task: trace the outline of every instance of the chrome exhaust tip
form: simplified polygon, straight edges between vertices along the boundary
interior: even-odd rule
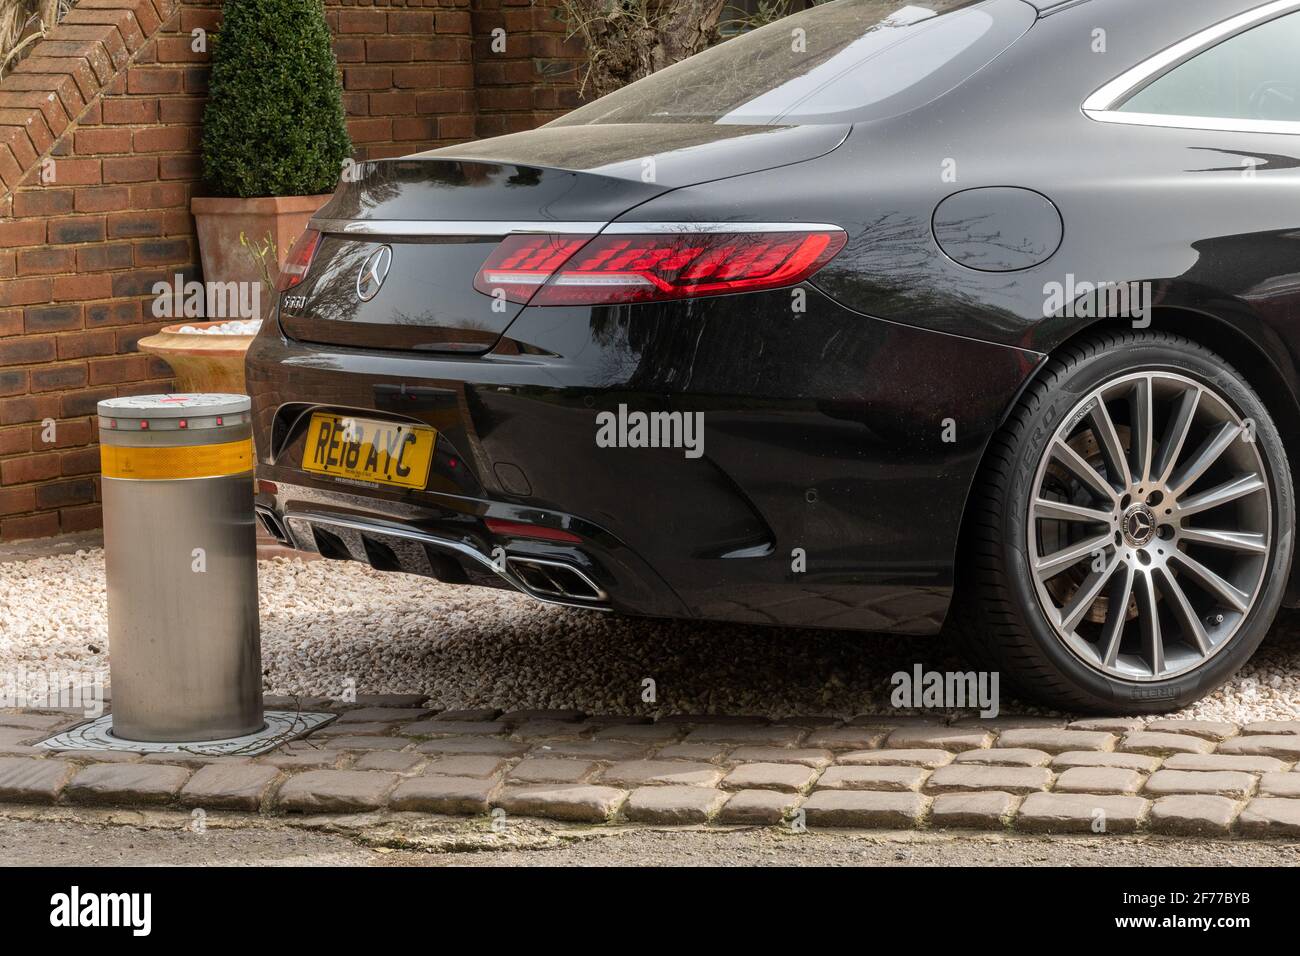
[[[559,599],[570,602],[599,603],[607,601],[608,594],[582,571],[568,563],[550,560],[512,556],[507,556],[505,562],[508,570],[522,582],[532,596],[550,600]]]

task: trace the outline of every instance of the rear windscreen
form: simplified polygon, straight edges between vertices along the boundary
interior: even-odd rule
[[[622,123],[708,123],[754,125],[837,124],[887,118],[920,107],[962,83],[1006,49],[1032,26],[1037,12],[1022,0],[937,0],[902,6],[895,0],[838,0],[798,13],[732,39],[582,107],[549,125],[558,126]]]

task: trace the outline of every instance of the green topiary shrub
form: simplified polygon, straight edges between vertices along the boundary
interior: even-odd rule
[[[225,0],[221,31],[212,41],[212,69],[202,137],[203,177],[212,195],[242,198],[318,194],[333,191],[351,147],[346,129],[336,62],[321,0]]]

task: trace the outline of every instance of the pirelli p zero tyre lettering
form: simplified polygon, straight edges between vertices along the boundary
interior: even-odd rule
[[[971,613],[964,630],[977,650],[1025,693],[1051,705],[1096,710],[1164,710],[1187,703],[1215,689],[1249,657],[1275,618],[1292,560],[1294,503],[1289,465],[1273,420],[1244,377],[1209,350],[1171,333],[1107,333],[1070,346],[1049,360],[990,447],[968,523],[967,559],[971,562],[964,597]]]

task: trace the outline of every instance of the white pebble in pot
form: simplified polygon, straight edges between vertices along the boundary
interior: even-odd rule
[[[205,328],[201,328],[191,325],[182,326],[178,331],[183,334],[213,334],[236,335],[255,335],[260,331],[261,319],[253,319],[244,321],[234,320]]]

